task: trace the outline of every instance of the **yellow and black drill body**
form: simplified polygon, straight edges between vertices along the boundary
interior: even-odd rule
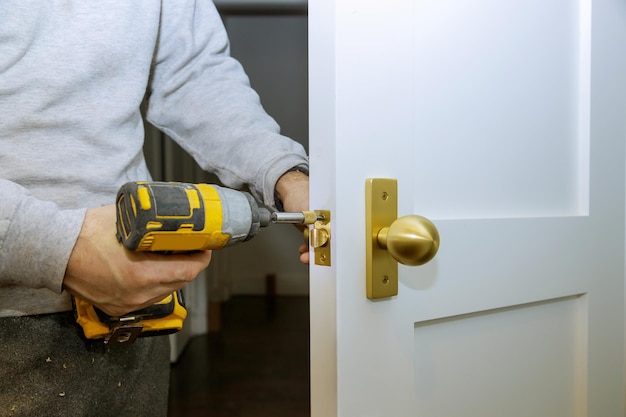
[[[150,251],[168,253],[218,249],[250,240],[261,228],[273,223],[296,223],[305,221],[302,215],[280,217],[259,206],[250,194],[210,184],[196,184],[165,182],[130,182],[121,187],[116,198],[117,216],[117,239],[128,249],[134,251]],[[141,310],[118,317],[109,316],[83,300],[73,298],[77,320],[88,339],[104,339],[105,343],[114,342],[132,342],[137,336],[147,336],[173,333],[181,329],[187,313],[181,291],[177,291],[160,302]]]

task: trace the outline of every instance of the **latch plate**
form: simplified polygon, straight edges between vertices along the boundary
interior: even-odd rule
[[[315,210],[317,217],[309,234],[309,243],[314,249],[314,264],[322,266],[331,266],[331,227],[330,229],[331,214],[329,210]]]

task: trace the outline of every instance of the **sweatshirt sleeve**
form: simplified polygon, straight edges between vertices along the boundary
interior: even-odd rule
[[[0,205],[0,286],[11,285],[25,286],[37,289],[46,288],[61,294],[64,274],[69,257],[81,228],[85,213],[85,209],[71,210],[62,210],[54,203],[36,199],[24,188],[8,180],[0,179],[0,194],[2,198]]]
[[[304,148],[298,143],[280,134],[279,126],[264,110],[256,93],[250,86],[248,78],[238,61],[230,57],[228,39],[219,15],[211,1],[164,1],[160,32],[148,93],[146,119],[178,143],[194,158],[203,169],[216,174],[225,185],[235,188],[248,188],[257,199],[270,207],[274,207],[274,185],[282,174],[295,167],[308,171],[308,161]]]

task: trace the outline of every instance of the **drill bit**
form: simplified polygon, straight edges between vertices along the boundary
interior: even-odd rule
[[[271,216],[271,222],[277,224],[284,224],[286,223],[307,225],[312,224],[319,220],[323,220],[325,218],[321,215],[319,215],[313,211],[303,211],[301,212],[273,212]]]

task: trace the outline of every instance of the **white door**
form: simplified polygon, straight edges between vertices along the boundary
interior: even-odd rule
[[[626,103],[626,3],[620,0],[475,0],[317,0],[309,2],[310,34],[310,100],[311,208],[332,211],[332,267],[311,265],[311,396],[313,417],[410,416],[443,417],[519,417],[624,416],[624,218]],[[398,178],[399,215],[420,214],[433,220],[441,235],[441,247],[435,260],[423,267],[399,267],[399,295],[371,302],[365,295],[365,182],[367,178]]]

